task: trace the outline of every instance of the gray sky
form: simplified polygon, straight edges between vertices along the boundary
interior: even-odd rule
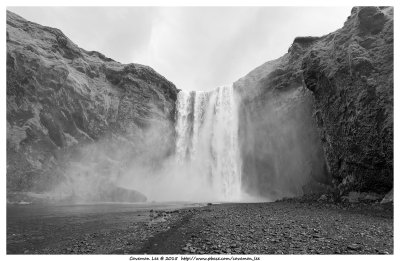
[[[351,7],[8,7],[8,9],[33,22],[61,29],[71,40],[86,50],[95,50],[122,63],[137,63],[149,65],[181,89],[188,90],[210,90],[222,85],[234,82],[256,67],[267,61],[277,58],[285,54],[296,36],[321,36],[340,28],[350,14]]]

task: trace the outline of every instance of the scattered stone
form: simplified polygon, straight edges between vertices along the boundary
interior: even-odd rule
[[[359,192],[355,192],[353,191],[349,193],[348,198],[349,202],[352,203],[358,203],[360,198],[360,194]]]
[[[381,204],[384,204],[393,202],[393,188],[391,191],[387,193],[383,199],[382,198]]]
[[[328,200],[328,196],[325,194],[321,195],[321,196],[318,200],[318,201],[323,202],[329,201]]]
[[[351,250],[357,251],[362,249],[362,246],[357,244],[351,244],[346,247]]]
[[[380,199],[382,197],[379,194],[375,193],[366,193],[366,194],[362,199],[362,201],[369,202],[374,202]]]

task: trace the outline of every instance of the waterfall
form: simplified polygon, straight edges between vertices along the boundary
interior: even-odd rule
[[[222,86],[211,92],[187,92],[183,91],[179,92],[177,100],[176,129],[177,136],[176,141],[176,159],[177,163],[186,168],[187,172],[183,175],[194,175],[196,179],[209,187],[217,200],[226,201],[236,201],[241,199],[241,160],[238,141],[238,108],[234,91],[232,86]]]

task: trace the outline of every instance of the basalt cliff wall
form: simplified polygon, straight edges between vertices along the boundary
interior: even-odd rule
[[[285,55],[278,59],[263,64],[235,83],[236,88],[242,98],[240,117],[240,134],[244,174],[249,175],[243,179],[247,185],[253,193],[279,198],[280,191],[286,191],[285,195],[318,190],[321,184],[329,185],[342,195],[350,191],[385,193],[392,189],[393,183],[393,7],[354,7],[341,29],[321,37],[297,37]],[[271,186],[269,190],[262,189]]]
[[[342,190],[350,190],[386,192],[392,188],[393,184],[393,8],[377,7],[357,7],[352,9],[351,15],[345,23],[343,28],[324,37],[312,45],[303,60],[302,67],[304,83],[307,88],[312,91],[315,98],[315,116],[327,160],[330,173],[334,176],[335,185]]]
[[[178,91],[174,85],[148,66],[137,64],[121,64],[97,52],[83,50],[67,38],[60,30],[30,22],[7,10],[7,192],[23,191],[43,192],[63,181],[68,181],[70,172],[79,173],[71,187],[76,187],[81,183],[90,180],[94,199],[103,195],[121,194],[120,188],[109,191],[103,191],[108,187],[116,188],[110,181],[110,175],[117,176],[119,163],[129,164],[135,159],[156,162],[174,152],[174,127],[175,103]],[[93,175],[96,171],[96,178],[84,177]],[[79,164],[84,159],[86,164]],[[71,193],[78,194],[78,190]],[[96,166],[90,169],[91,164]],[[108,198],[100,200],[113,200]]]
[[[329,187],[342,194],[352,191],[386,193],[393,188],[393,7],[355,7],[341,29],[321,37],[297,37],[286,54],[275,60],[265,63],[234,83],[239,100],[239,140],[242,163],[242,187],[249,195],[274,199],[325,190]],[[162,160],[173,154],[175,146],[175,105],[178,91],[175,86],[148,66],[136,64],[123,65],[97,52],[83,50],[67,38],[60,30],[32,23],[11,12],[7,12],[7,192],[42,192],[64,183],[62,192],[74,197],[82,196],[92,200],[144,200],[145,196],[124,189],[114,182],[128,169],[145,172],[159,167]],[[136,166],[147,166],[142,171]]]

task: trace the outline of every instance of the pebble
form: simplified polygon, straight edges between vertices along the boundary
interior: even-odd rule
[[[326,207],[315,208],[308,204],[300,205],[271,203],[257,206],[257,204],[223,205],[217,205],[210,207],[213,211],[209,212],[198,210],[189,221],[180,227],[185,244],[176,248],[184,253],[208,254],[212,253],[239,254],[272,254],[276,253],[285,254],[324,254],[363,253],[386,254],[393,253],[392,247],[393,233],[391,229],[394,221],[378,218],[372,215],[357,215],[353,213]],[[103,240],[107,238],[114,250],[124,245],[124,249],[118,249],[126,253],[130,253],[128,249],[142,245],[152,236],[169,228],[170,223],[159,223],[150,228],[146,228],[138,234],[139,225],[129,232],[96,233],[79,238],[67,244],[73,247],[62,248],[61,253],[100,253],[106,244]],[[357,235],[357,243],[349,244]],[[162,243],[152,246],[158,249]],[[174,215],[177,221],[180,215]],[[263,220],[256,217],[263,216]],[[363,236],[359,236],[362,230]],[[324,238],[327,234],[330,238]]]
[[[348,249],[353,250],[355,251],[363,249],[362,248],[362,246],[357,244],[351,244],[347,246]]]

